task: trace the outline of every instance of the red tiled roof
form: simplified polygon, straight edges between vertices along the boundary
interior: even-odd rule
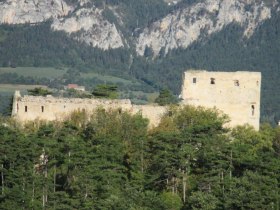
[[[68,84],[67,87],[70,88],[78,88],[78,85],[76,84]]]

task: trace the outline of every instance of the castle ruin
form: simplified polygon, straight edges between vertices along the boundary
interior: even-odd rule
[[[181,103],[182,105],[186,104],[211,108],[215,107],[229,116],[231,120],[229,124],[230,128],[237,125],[250,124],[257,130],[259,129],[260,107],[260,99],[261,73],[257,72],[219,72],[197,71],[186,71],[183,75],[183,80],[181,98],[183,99]],[[166,107],[154,105],[133,105],[129,99],[121,100],[89,99],[73,98],[57,98],[50,96],[45,97],[39,96],[21,96],[18,90],[16,91],[14,97],[12,116],[21,122],[32,121],[37,119],[49,121],[65,119],[72,112],[77,110],[90,112],[97,108],[101,107],[105,109],[120,109],[135,114],[140,112],[142,116],[150,120],[150,126],[157,126],[161,118],[166,111]]]
[[[132,104],[130,100],[126,99],[122,100],[94,99],[70,98],[58,98],[51,96],[45,96],[47,97],[39,96],[21,96],[19,91],[16,91],[14,97],[12,116],[16,118],[18,121],[23,122],[38,120],[53,121],[60,121],[66,119],[69,115],[71,113],[75,111],[84,111],[89,113],[98,108],[102,108],[106,110],[111,109],[117,109],[127,111],[132,114],[141,113],[143,117],[150,119],[150,126],[156,126],[160,122],[161,116],[165,113],[166,109],[165,107],[154,105],[136,105]]]
[[[231,120],[229,124],[232,127],[239,125],[248,124],[253,126],[257,130],[259,129],[260,111],[261,72],[249,72],[245,71],[229,72],[214,72],[190,70],[185,72],[183,75],[183,80],[181,97],[183,98],[182,103],[198,106],[215,107],[229,116]]]

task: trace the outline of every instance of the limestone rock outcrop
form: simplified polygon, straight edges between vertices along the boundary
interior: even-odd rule
[[[103,7],[95,7],[93,1],[87,0],[79,0],[75,1],[65,0],[2,0],[0,3],[0,24],[16,24],[31,23],[35,24],[51,20],[51,26],[52,30],[64,31],[70,36],[79,41],[84,42],[93,47],[97,47],[105,50],[129,46],[136,49],[138,55],[144,55],[147,48],[152,49],[154,58],[160,54],[167,54],[170,50],[180,48],[186,48],[193,43],[220,31],[230,24],[239,24],[243,29],[244,38],[249,38],[264,21],[270,18],[273,10],[279,12],[278,0],[271,0],[267,1],[259,0],[199,0],[190,5],[174,10],[163,18],[154,22],[144,29],[137,28],[137,32],[142,31],[139,35],[130,38],[126,30],[107,20],[103,14],[104,8],[111,10],[120,26],[125,27],[123,23],[127,17],[114,5],[115,9],[109,4]],[[163,5],[172,2],[170,1],[162,1]],[[126,33],[122,34],[123,29]],[[171,1],[177,3],[180,1]],[[127,34],[125,38],[123,34]]]
[[[118,48],[124,46],[122,36],[118,31],[115,25],[109,22],[103,18],[102,14],[102,10],[92,7],[94,8],[83,8],[79,9],[75,12],[69,17],[64,17],[55,19],[52,25],[52,30],[62,30],[68,33],[73,35],[77,40],[82,41],[94,47],[98,47],[105,50],[112,48]]]
[[[60,16],[65,16],[74,9],[68,5],[62,0],[47,0],[49,1],[41,0],[7,0],[3,2],[0,1],[0,23],[13,24],[33,23],[37,23],[45,21],[51,18],[56,18]]]
[[[75,38],[75,39],[88,44],[94,47],[97,47],[106,50],[112,48],[124,47],[122,35],[117,29],[115,25],[107,21],[102,15],[102,10],[98,9],[91,5],[87,8],[88,0],[77,0],[76,4],[69,5],[63,0],[7,0],[0,3],[0,24],[20,24],[29,23],[34,24],[43,22],[52,18],[52,29],[64,31]]]
[[[149,27],[144,29],[142,33],[139,35],[136,46],[136,50],[139,55],[143,55],[147,46],[152,49],[155,56],[158,55],[161,50],[165,54],[172,49],[181,48],[187,48],[189,45],[198,40],[203,36],[207,36],[220,31],[226,26],[233,23],[239,24],[244,30],[244,38],[249,37],[253,34],[255,30],[262,22],[271,17],[271,9],[277,6],[277,0],[272,0],[268,6],[263,1],[255,0],[205,0],[194,4],[186,8],[178,10],[172,14],[168,15],[162,19],[155,22]]]

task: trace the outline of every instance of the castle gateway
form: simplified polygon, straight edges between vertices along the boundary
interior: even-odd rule
[[[257,72],[218,72],[198,71],[190,70],[183,73],[183,80],[181,98],[183,99],[181,105],[186,104],[211,108],[215,107],[229,116],[231,120],[229,124],[230,127],[247,124],[251,125],[257,130],[259,129],[260,107],[260,99],[261,73]],[[37,119],[50,121],[55,120],[63,120],[73,111],[78,110],[90,112],[98,107],[102,107],[106,109],[115,108],[120,108],[124,110],[129,111],[133,114],[141,112],[143,116],[150,120],[150,125],[156,126],[159,122],[161,117],[166,111],[166,107],[154,105],[137,105],[131,104],[130,100],[110,100],[70,98],[57,98],[50,96],[45,97],[39,96],[25,96],[21,97],[19,92],[16,91],[14,98],[12,115],[19,121],[23,122]]]

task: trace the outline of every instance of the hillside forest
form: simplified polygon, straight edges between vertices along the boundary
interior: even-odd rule
[[[52,20],[31,24],[0,24],[0,210],[22,209],[27,210],[77,210],[246,210],[280,210],[280,127],[276,126],[280,118],[279,70],[280,66],[280,12],[275,7],[271,11],[271,17],[258,26],[251,37],[243,37],[243,26],[233,22],[218,32],[211,35],[203,34],[200,38],[185,49],[179,48],[164,53],[164,47],[156,58],[152,49],[146,46],[143,57],[136,53],[136,41],[139,35],[144,29],[167,15],[196,3],[194,0],[179,0],[170,6],[163,0],[89,0],[87,6],[102,9],[102,17],[115,25],[126,41],[122,48],[103,50],[78,41],[73,35],[51,29]],[[261,98],[261,126],[259,132],[247,125],[230,128],[225,127],[230,118],[216,110],[200,107],[171,105],[157,127],[149,127],[148,119],[143,118],[141,113],[134,115],[124,111],[97,109],[90,114],[78,111],[74,112],[63,122],[52,122],[36,121],[24,124],[20,124],[11,117],[12,96],[16,85],[26,85],[22,93],[28,93],[27,88],[41,86],[59,97],[81,97],[75,92],[67,91],[61,95],[61,90],[69,84],[74,83],[85,86],[88,93],[97,97],[128,98],[134,103],[142,104],[155,102],[162,106],[168,102],[177,104],[181,88],[182,73],[188,69],[204,69],[210,71],[262,71]],[[69,4],[77,4],[77,0],[64,0]],[[266,5],[272,0],[263,0]],[[110,87],[111,95],[106,87]]]
[[[78,209],[151,210],[200,210],[245,209],[249,210],[262,209],[280,209],[280,186],[280,127],[274,128],[267,124],[263,124],[259,132],[248,126],[240,126],[229,130],[224,125],[229,119],[216,110],[189,106],[182,107],[171,106],[157,127],[149,128],[147,119],[142,118],[141,113],[134,115],[116,110],[109,110],[97,109],[90,116],[83,112],[74,112],[65,122],[33,122],[23,125],[18,124],[10,118],[0,118],[0,209],[6,210],[19,209],[54,209],[59,210]]]

